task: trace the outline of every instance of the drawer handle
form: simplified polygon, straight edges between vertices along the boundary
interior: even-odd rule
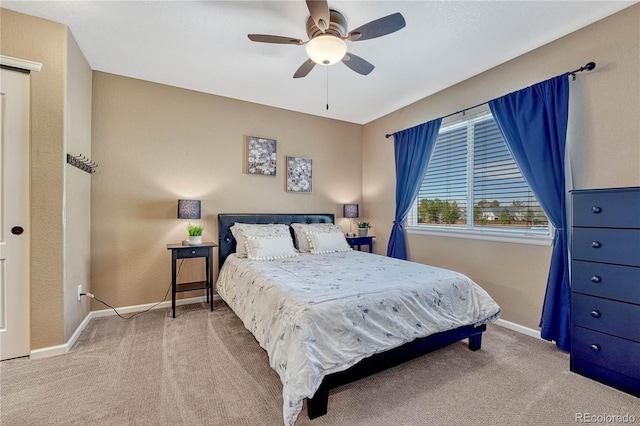
[[[599,248],[601,247],[601,243],[597,241],[593,241],[591,244],[591,247],[594,248]]]
[[[593,206],[591,210],[592,210],[592,212],[596,214],[601,213],[602,209],[602,208],[597,206]]]
[[[600,349],[600,345],[596,344],[591,344],[591,346],[590,346],[592,350],[592,351],[597,352],[599,352],[601,348]]]
[[[601,281],[601,277],[597,276],[593,275],[595,276],[592,276],[590,280],[592,281],[590,282],[596,283],[600,283]]]
[[[590,314],[593,318],[598,318],[602,315],[601,314],[600,312],[596,310],[592,310]]]
[[[191,253],[194,254],[197,252],[194,250],[192,250]]]

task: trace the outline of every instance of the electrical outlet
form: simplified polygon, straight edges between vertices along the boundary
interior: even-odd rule
[[[77,294],[78,302],[82,301],[81,300],[81,294],[83,293],[82,289],[82,285],[78,285],[77,290]]]

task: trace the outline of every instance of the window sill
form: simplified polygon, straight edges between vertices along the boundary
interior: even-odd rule
[[[544,246],[551,246],[553,239],[552,235],[530,234],[515,231],[511,232],[481,231],[462,229],[454,229],[417,226],[405,226],[405,230],[410,234],[435,236],[453,238],[460,238],[520,244]]]

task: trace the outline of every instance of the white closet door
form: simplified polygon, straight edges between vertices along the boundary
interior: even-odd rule
[[[0,69],[0,115],[1,119],[0,138],[0,360],[8,359],[29,355],[30,350],[29,295],[30,280],[29,269],[29,252],[30,230],[29,205],[30,187],[29,175],[30,133],[30,99],[29,88],[30,78],[29,73]]]

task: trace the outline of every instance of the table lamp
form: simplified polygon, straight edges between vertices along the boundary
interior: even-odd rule
[[[189,219],[189,227],[191,224],[190,219],[201,219],[201,200],[186,200],[182,199],[178,201],[178,212],[177,217],[180,219]],[[183,240],[182,243],[186,245],[190,244],[190,240]],[[201,240],[201,234],[200,237]]]
[[[352,221],[351,219],[360,217],[359,216],[359,205],[357,204],[344,204],[343,207],[343,217],[348,218],[349,218],[350,226],[349,233],[346,235],[349,237],[354,237],[355,235],[352,231],[351,226],[352,228]]]

